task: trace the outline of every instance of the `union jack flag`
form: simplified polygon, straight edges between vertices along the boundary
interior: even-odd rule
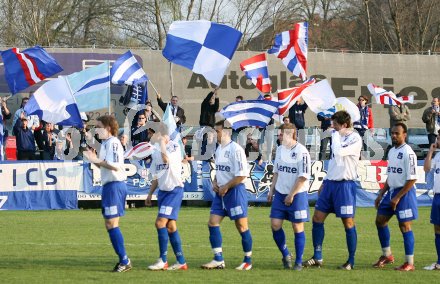
[[[414,96],[403,96],[397,97],[392,91],[388,91],[382,88],[371,83],[367,85],[367,87],[371,94],[375,97],[376,101],[376,103],[384,105],[399,105],[407,103],[414,103]]]
[[[13,95],[37,83],[62,71],[63,71],[62,67],[57,63],[55,59],[48,54],[41,46],[36,46],[20,52],[18,48],[14,48],[0,52],[2,57],[5,69],[5,77],[10,90]]]
[[[270,54],[274,54],[281,59],[284,65],[295,75],[302,78],[304,80],[308,77],[306,76],[307,62],[308,33],[308,22],[302,22],[294,25],[294,30],[285,31],[275,36],[274,44],[272,48],[267,52]]]
[[[268,71],[267,65],[266,54],[262,53],[250,58],[243,61],[240,65],[241,70],[245,72],[246,77],[250,79],[255,86],[262,92],[267,93],[271,91],[271,86]]]
[[[280,103],[279,108],[279,115],[284,115],[296,102],[300,97],[303,90],[312,85],[316,83],[314,78],[311,78],[307,80],[304,83],[299,86],[287,89],[279,90],[278,91],[278,102]]]

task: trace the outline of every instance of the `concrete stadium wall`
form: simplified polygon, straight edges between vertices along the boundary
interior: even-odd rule
[[[424,127],[421,117],[424,109],[429,106],[433,96],[440,96],[440,71],[439,56],[383,54],[341,53],[317,52],[309,51],[308,75],[320,78],[328,78],[337,97],[345,96],[356,102],[359,95],[364,94],[370,95],[365,85],[371,82],[390,90],[408,95],[415,95],[415,104],[409,105],[412,116],[409,127]],[[179,96],[181,105],[185,110],[187,118],[187,125],[198,125],[201,102],[212,87],[203,77],[193,73],[186,69],[174,64],[172,68],[174,94]],[[61,74],[68,74],[79,71],[88,66],[99,64],[103,60],[114,60],[127,50],[107,49],[79,49],[49,48],[48,50],[65,69]],[[240,69],[239,63],[258,52],[236,52],[229,69],[226,73],[219,92],[222,107],[233,101],[237,95],[242,95],[246,99],[256,99],[258,93]],[[137,56],[149,77],[167,102],[171,92],[170,65],[162,56],[160,51],[140,50],[132,50]],[[301,80],[290,74],[280,61],[273,56],[268,55],[269,73],[271,74],[273,91],[293,86]],[[375,127],[389,127],[388,109],[381,105],[372,104],[375,123]],[[111,111],[117,114],[118,120],[123,121],[122,108],[118,103],[119,96],[124,92],[124,88],[113,86]],[[29,91],[37,89],[38,85],[11,99],[8,103],[12,111],[16,110],[20,102],[22,95],[27,95]],[[3,66],[0,66],[0,93],[3,97],[9,92],[3,75]],[[306,126],[315,126],[319,124],[314,114],[308,110],[306,117]],[[149,86],[149,96],[155,106],[157,106],[153,89]],[[92,113],[94,118],[106,112],[106,109]]]

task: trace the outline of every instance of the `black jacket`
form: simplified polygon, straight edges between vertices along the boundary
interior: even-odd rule
[[[218,111],[219,107],[219,98],[215,98],[215,103],[212,105],[208,104],[214,94],[214,92],[210,92],[207,96],[203,101],[201,105],[201,109],[200,116],[199,125],[202,126],[207,126],[214,127],[215,123],[215,113]]]
[[[182,125],[180,124],[185,124],[186,120],[185,114],[184,113],[184,109],[179,106],[177,106],[177,109],[176,116],[179,117],[179,121],[175,124],[178,126]],[[168,103],[164,103],[162,99],[158,97],[157,100],[159,107],[165,112],[168,105]]]

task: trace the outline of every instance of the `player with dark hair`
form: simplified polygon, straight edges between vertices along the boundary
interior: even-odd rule
[[[309,221],[309,210],[307,194],[307,190],[309,186],[310,173],[311,169],[310,155],[306,148],[296,140],[296,128],[292,123],[287,123],[280,126],[279,138],[281,145],[277,148],[274,166],[274,174],[267,200],[272,203],[270,216],[271,220],[271,226],[274,240],[282,254],[282,258],[283,264],[286,269],[302,270],[302,260],[305,244],[304,222]],[[291,222],[295,237],[295,245],[296,257],[294,265],[292,265],[292,257],[286,245],[286,238],[282,227],[284,219]]]
[[[235,269],[240,270],[250,270],[252,267],[251,254],[252,256],[252,237],[248,225],[247,211],[248,209],[248,203],[244,181],[248,175],[247,163],[245,153],[242,147],[231,140],[231,128],[225,126],[225,121],[220,121],[215,124],[215,128],[217,135],[217,140],[220,144],[217,149],[215,154],[216,176],[213,182],[213,189],[216,194],[212,203],[208,225],[210,234],[209,238],[214,255],[214,259],[208,263],[201,266],[205,269],[223,269],[225,266],[222,249],[222,236],[220,230],[220,225],[225,216],[227,216],[234,221],[237,229],[241,235],[244,254],[244,261]]]
[[[152,162],[150,168],[153,179],[146,202],[146,206],[151,206],[152,195],[156,189],[159,189],[157,196],[159,212],[155,224],[158,235],[160,256],[157,262],[147,267],[151,270],[187,270],[188,268],[182,250],[181,238],[177,229],[177,221],[183,197],[183,184],[181,176],[182,170],[182,154],[179,144],[171,140],[168,135],[168,129],[164,123],[160,123],[151,138],[151,143],[154,143],[156,149],[152,155]],[[177,263],[168,268],[167,255],[168,240],[170,242],[177,260]]]
[[[435,236],[435,244],[437,255],[437,261],[430,266],[423,268],[426,270],[440,270],[440,154],[436,153],[434,159],[432,158],[436,150],[440,149],[440,129],[436,138],[435,143],[431,144],[430,148],[424,163],[424,169],[427,174],[432,170],[434,174],[433,188],[434,196],[432,204],[431,213],[431,222],[434,226]]]
[[[96,132],[102,141],[98,156],[91,150],[84,151],[84,154],[89,161],[99,167],[101,171],[102,187],[102,212],[111,242],[116,253],[119,257],[119,261],[114,268],[112,272],[126,272],[132,268],[131,262],[126,253],[124,243],[124,239],[119,227],[119,217],[124,215],[126,196],[126,183],[125,185],[126,175],[124,165],[124,154],[122,145],[117,137],[118,131],[118,124],[114,116],[102,116],[97,118]]]
[[[334,129],[332,136],[332,154],[329,164],[327,174],[318,193],[319,194],[314,213],[313,220],[312,234],[314,250],[314,254],[312,258],[302,264],[306,267],[316,266],[319,267],[323,264],[322,255],[322,246],[324,238],[324,222],[329,213],[335,213],[336,217],[341,218],[343,224],[346,232],[346,239],[349,256],[347,261],[342,265],[337,268],[349,271],[354,268],[355,255],[357,244],[357,234],[354,220],[356,205],[356,192],[357,168],[362,147],[362,140],[358,133],[352,130],[351,116],[345,111],[337,111],[331,118]]]
[[[407,136],[407,127],[403,122],[398,122],[391,128],[391,136],[394,147],[390,149],[388,156],[387,179],[384,185],[375,201],[375,206],[377,210],[376,223],[378,234],[382,249],[382,254],[379,259],[372,267],[381,268],[388,264],[394,263],[394,258],[391,252],[390,243],[390,232],[388,227],[388,223],[392,216],[396,214],[403,237],[405,253],[405,263],[395,269],[401,271],[412,271],[415,269],[414,264],[414,235],[411,226],[413,220],[417,219],[418,213],[415,185],[417,178],[416,168],[417,166],[417,159],[416,155],[409,145],[405,143]]]

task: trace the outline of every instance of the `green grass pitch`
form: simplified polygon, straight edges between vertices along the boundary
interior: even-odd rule
[[[372,209],[358,208],[356,216],[358,235],[358,244],[355,271],[339,271],[335,268],[346,261],[347,255],[344,230],[340,220],[330,215],[325,224],[326,233],[323,247],[324,267],[320,269],[306,269],[301,272],[282,270],[281,256],[273,240],[268,217],[269,207],[249,207],[250,228],[253,238],[253,257],[254,269],[250,271],[236,271],[232,269],[242,261],[241,239],[232,222],[225,218],[222,225],[223,247],[226,264],[226,269],[221,271],[205,271],[199,268],[202,263],[209,261],[212,257],[208,236],[207,222],[210,208],[200,208],[182,207],[178,227],[182,238],[184,251],[189,267],[189,271],[168,271],[150,272],[146,267],[158,258],[157,234],[154,225],[157,208],[143,208],[127,210],[126,216],[122,218],[121,227],[125,240],[127,252],[133,263],[133,270],[126,273],[116,274],[108,272],[118,260],[112,248],[99,210],[51,211],[0,211],[0,283],[86,283],[90,282],[109,283],[117,282],[125,283],[286,283],[296,281],[303,283],[436,283],[440,276],[440,271],[424,271],[422,267],[430,264],[436,260],[433,229],[429,221],[430,208],[419,208],[419,219],[413,225],[416,240],[415,255],[416,272],[394,272],[392,268],[403,263],[404,259],[403,241],[395,217],[390,222],[391,238],[391,246],[396,260],[395,264],[382,270],[372,269],[371,265],[379,256],[381,252],[374,221],[376,211]],[[307,238],[304,259],[312,256],[311,223],[306,223]],[[284,227],[288,241],[289,250],[293,250],[293,233],[289,224],[285,223]],[[169,262],[174,264],[175,258],[169,246]]]

